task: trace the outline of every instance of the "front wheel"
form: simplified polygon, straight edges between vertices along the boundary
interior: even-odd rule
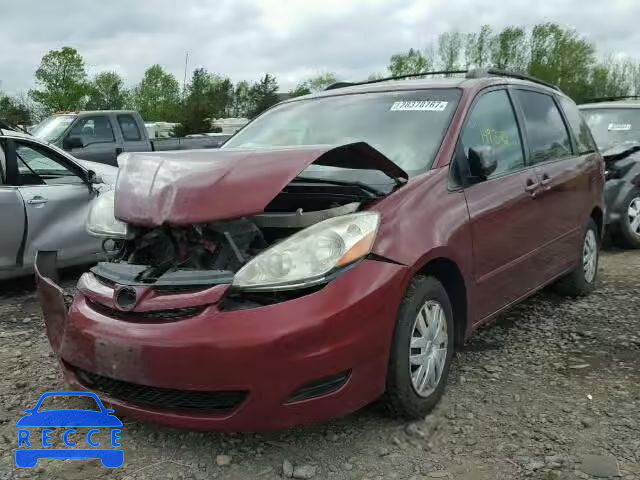
[[[433,409],[443,395],[453,354],[454,326],[451,303],[444,287],[438,280],[432,277],[417,276],[412,281],[401,305],[393,338],[386,385],[385,404],[394,415],[411,419],[422,418]]]
[[[623,203],[622,212],[622,217],[620,221],[618,230],[619,234],[619,243],[623,248],[640,249],[640,188],[634,188],[629,194]]]
[[[598,230],[594,220],[590,219],[583,237],[580,254],[581,261],[579,265],[570,273],[557,282],[556,287],[560,293],[570,296],[586,296],[594,290],[596,282],[598,269],[600,246]]]

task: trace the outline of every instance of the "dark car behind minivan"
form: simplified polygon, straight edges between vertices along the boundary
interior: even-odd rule
[[[551,283],[568,295],[586,295],[595,288],[603,223],[604,163],[575,104],[558,89],[536,80],[497,71],[471,72],[463,78],[379,81],[336,86],[321,93],[284,102],[262,114],[217,151],[123,154],[116,191],[97,200],[86,225],[94,234],[112,239],[111,261],[99,264],[81,277],[71,308],[65,306],[63,290],[53,282],[54,254],[43,252],[38,259],[37,283],[49,337],[67,379],[76,388],[99,392],[116,410],[146,420],[187,428],[235,431],[273,429],[327,420],[354,411],[382,396],[390,410],[403,417],[420,418],[430,411],[442,396],[454,351],[473,331],[499,313]]]
[[[605,190],[606,212],[605,220],[607,237],[622,247],[640,249],[640,97],[613,97],[605,99],[594,100],[579,107],[591,129],[595,139],[606,161],[606,179]]]

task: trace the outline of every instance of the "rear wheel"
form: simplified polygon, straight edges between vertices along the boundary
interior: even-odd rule
[[[433,409],[443,395],[453,354],[454,326],[451,304],[446,291],[440,282],[432,277],[419,276],[414,278],[403,300],[397,320],[392,346],[386,385],[385,404],[394,415],[412,419],[423,417]]]
[[[556,285],[557,290],[561,293],[570,296],[583,296],[589,294],[594,290],[596,282],[598,269],[600,246],[598,229],[593,219],[590,219],[581,244],[581,261],[574,271],[561,279]]]
[[[621,246],[627,248],[640,249],[640,188],[634,188],[629,194],[625,200],[622,207],[622,217],[619,224],[619,234],[618,239]]]

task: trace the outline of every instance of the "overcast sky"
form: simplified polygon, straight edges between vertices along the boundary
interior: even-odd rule
[[[32,87],[33,74],[46,51],[72,45],[83,55],[89,75],[102,70],[115,70],[124,76],[128,85],[138,83],[145,68],[155,63],[161,64],[183,81],[185,53],[189,51],[189,70],[202,66],[235,79],[254,80],[267,71],[276,75],[284,92],[305,76],[325,71],[335,72],[344,79],[363,79],[370,73],[383,71],[391,54],[413,47],[423,48],[445,30],[475,31],[485,22],[498,29],[510,24],[529,25],[544,21],[553,21],[576,28],[596,43],[602,52],[640,57],[640,0],[544,0],[540,3],[517,0],[482,1],[478,0],[117,0],[98,2],[81,0],[0,0],[0,88],[13,94]]]

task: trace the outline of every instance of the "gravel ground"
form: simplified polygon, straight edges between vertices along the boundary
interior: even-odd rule
[[[35,470],[18,470],[12,460],[17,441],[16,423],[25,408],[33,406],[42,392],[65,388],[44,334],[44,328],[31,280],[0,283],[0,452],[0,478],[119,479],[275,479],[284,477],[326,479],[518,479],[567,479],[603,477],[640,478],[640,252],[611,252],[602,256],[599,289],[587,299],[568,300],[544,291],[506,314],[477,334],[457,356],[446,395],[437,410],[423,421],[410,424],[387,417],[374,405],[334,423],[267,434],[235,435],[186,432],[145,424],[123,417],[122,443],[125,449],[125,466],[117,470],[105,470],[98,461],[41,460]],[[71,285],[78,272],[69,272],[66,280]]]

